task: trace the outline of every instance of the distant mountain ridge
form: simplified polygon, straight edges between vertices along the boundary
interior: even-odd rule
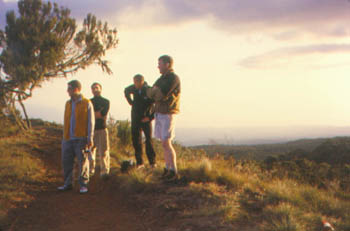
[[[350,159],[350,137],[336,137],[332,138],[303,139],[282,143],[253,145],[204,145],[194,146],[191,148],[205,150],[209,155],[222,154],[232,156],[236,159],[246,159],[263,160],[269,157],[276,157],[284,155],[288,158],[295,157],[299,155],[319,162],[336,163]]]

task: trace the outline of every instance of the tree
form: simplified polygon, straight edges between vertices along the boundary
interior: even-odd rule
[[[56,78],[68,77],[66,75],[72,74],[93,64],[97,64],[108,74],[112,73],[107,61],[102,59],[105,55],[106,51],[116,47],[118,43],[117,33],[117,29],[110,29],[107,23],[102,23],[93,15],[89,13],[83,22],[82,28],[78,31],[76,21],[70,15],[70,10],[66,8],[60,7],[55,3],[48,2],[46,3],[41,0],[19,0],[18,7],[19,16],[17,17],[14,11],[7,12],[6,17],[6,26],[4,31],[0,29],[0,103],[4,103],[9,113],[15,116],[16,112],[15,104],[20,106],[26,118],[27,123],[23,123],[23,120],[18,118],[18,112],[16,121],[21,128],[26,129],[30,128],[30,124],[26,110],[23,101],[32,96],[33,89],[41,86],[43,82]]]

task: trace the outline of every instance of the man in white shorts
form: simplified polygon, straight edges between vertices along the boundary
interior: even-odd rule
[[[158,67],[161,74],[162,74],[152,87],[147,92],[148,97],[155,100],[155,137],[161,140],[164,151],[165,166],[162,178],[167,181],[174,181],[178,179],[176,159],[176,153],[172,143],[175,136],[175,115],[179,113],[179,107],[181,87],[179,77],[174,72],[172,68],[173,66],[173,60],[169,55],[164,55],[158,58]]]

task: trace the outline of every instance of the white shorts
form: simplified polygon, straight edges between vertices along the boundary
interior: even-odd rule
[[[173,114],[168,114],[156,113],[155,116],[155,137],[161,140],[173,139],[175,136],[175,115]]]

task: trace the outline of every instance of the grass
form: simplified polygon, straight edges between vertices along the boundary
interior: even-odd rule
[[[13,208],[26,206],[33,198],[31,191],[40,190],[38,185],[46,179],[46,171],[42,162],[33,149],[38,148],[35,141],[38,137],[38,133],[24,135],[18,135],[0,139],[0,216],[0,230],[7,222],[8,211]]]
[[[327,220],[339,231],[350,230],[350,192],[343,189],[337,181],[327,182],[328,188],[321,189],[308,183],[292,178],[278,176],[276,172],[272,173],[260,168],[258,162],[252,161],[236,161],[232,158],[226,158],[220,155],[209,156],[202,150],[185,148],[177,144],[175,146],[178,156],[178,169],[182,178],[179,184],[171,185],[165,184],[159,179],[164,165],[162,148],[159,142],[154,143],[157,156],[158,168],[152,169],[147,167],[141,170],[132,169],[126,174],[120,173],[120,165],[125,160],[134,160],[132,145],[125,140],[118,140],[117,129],[110,132],[110,136],[114,139],[111,143],[111,183],[128,196],[135,198],[135,205],[140,206],[147,213],[163,216],[170,220],[176,219],[178,228],[182,230],[248,230],[271,231],[316,231],[322,229],[322,220]],[[0,215],[4,220],[9,209],[15,207],[20,203],[31,201],[31,195],[26,192],[26,188],[46,179],[42,161],[31,151],[39,148],[36,140],[39,135],[33,134],[28,136],[0,140]]]
[[[176,145],[178,156],[178,167],[180,175],[186,178],[187,185],[176,185],[177,189],[183,192],[178,194],[182,199],[169,197],[168,203],[172,205],[172,209],[176,208],[177,213],[189,227],[201,228],[200,222],[204,219],[215,221],[207,227],[222,230],[238,227],[244,229],[268,231],[290,231],[321,230],[322,220],[327,220],[338,230],[348,230],[350,217],[350,192],[342,191],[335,181],[334,186],[327,189],[320,189],[307,183],[303,183],[294,179],[277,177],[273,174],[262,170],[257,162],[251,161],[237,162],[233,159],[226,159],[221,156],[208,157],[205,152],[198,150],[193,150]],[[157,176],[161,175],[162,167],[162,149],[157,145],[157,151],[159,168],[154,171],[149,170],[139,171],[135,170],[125,175],[116,172],[116,177],[123,187],[129,193],[137,192],[146,195],[150,192],[154,194],[153,197],[158,197],[157,190],[163,187]],[[111,155],[120,160],[135,158],[129,153],[114,149]],[[168,186],[167,193],[172,188]]]

